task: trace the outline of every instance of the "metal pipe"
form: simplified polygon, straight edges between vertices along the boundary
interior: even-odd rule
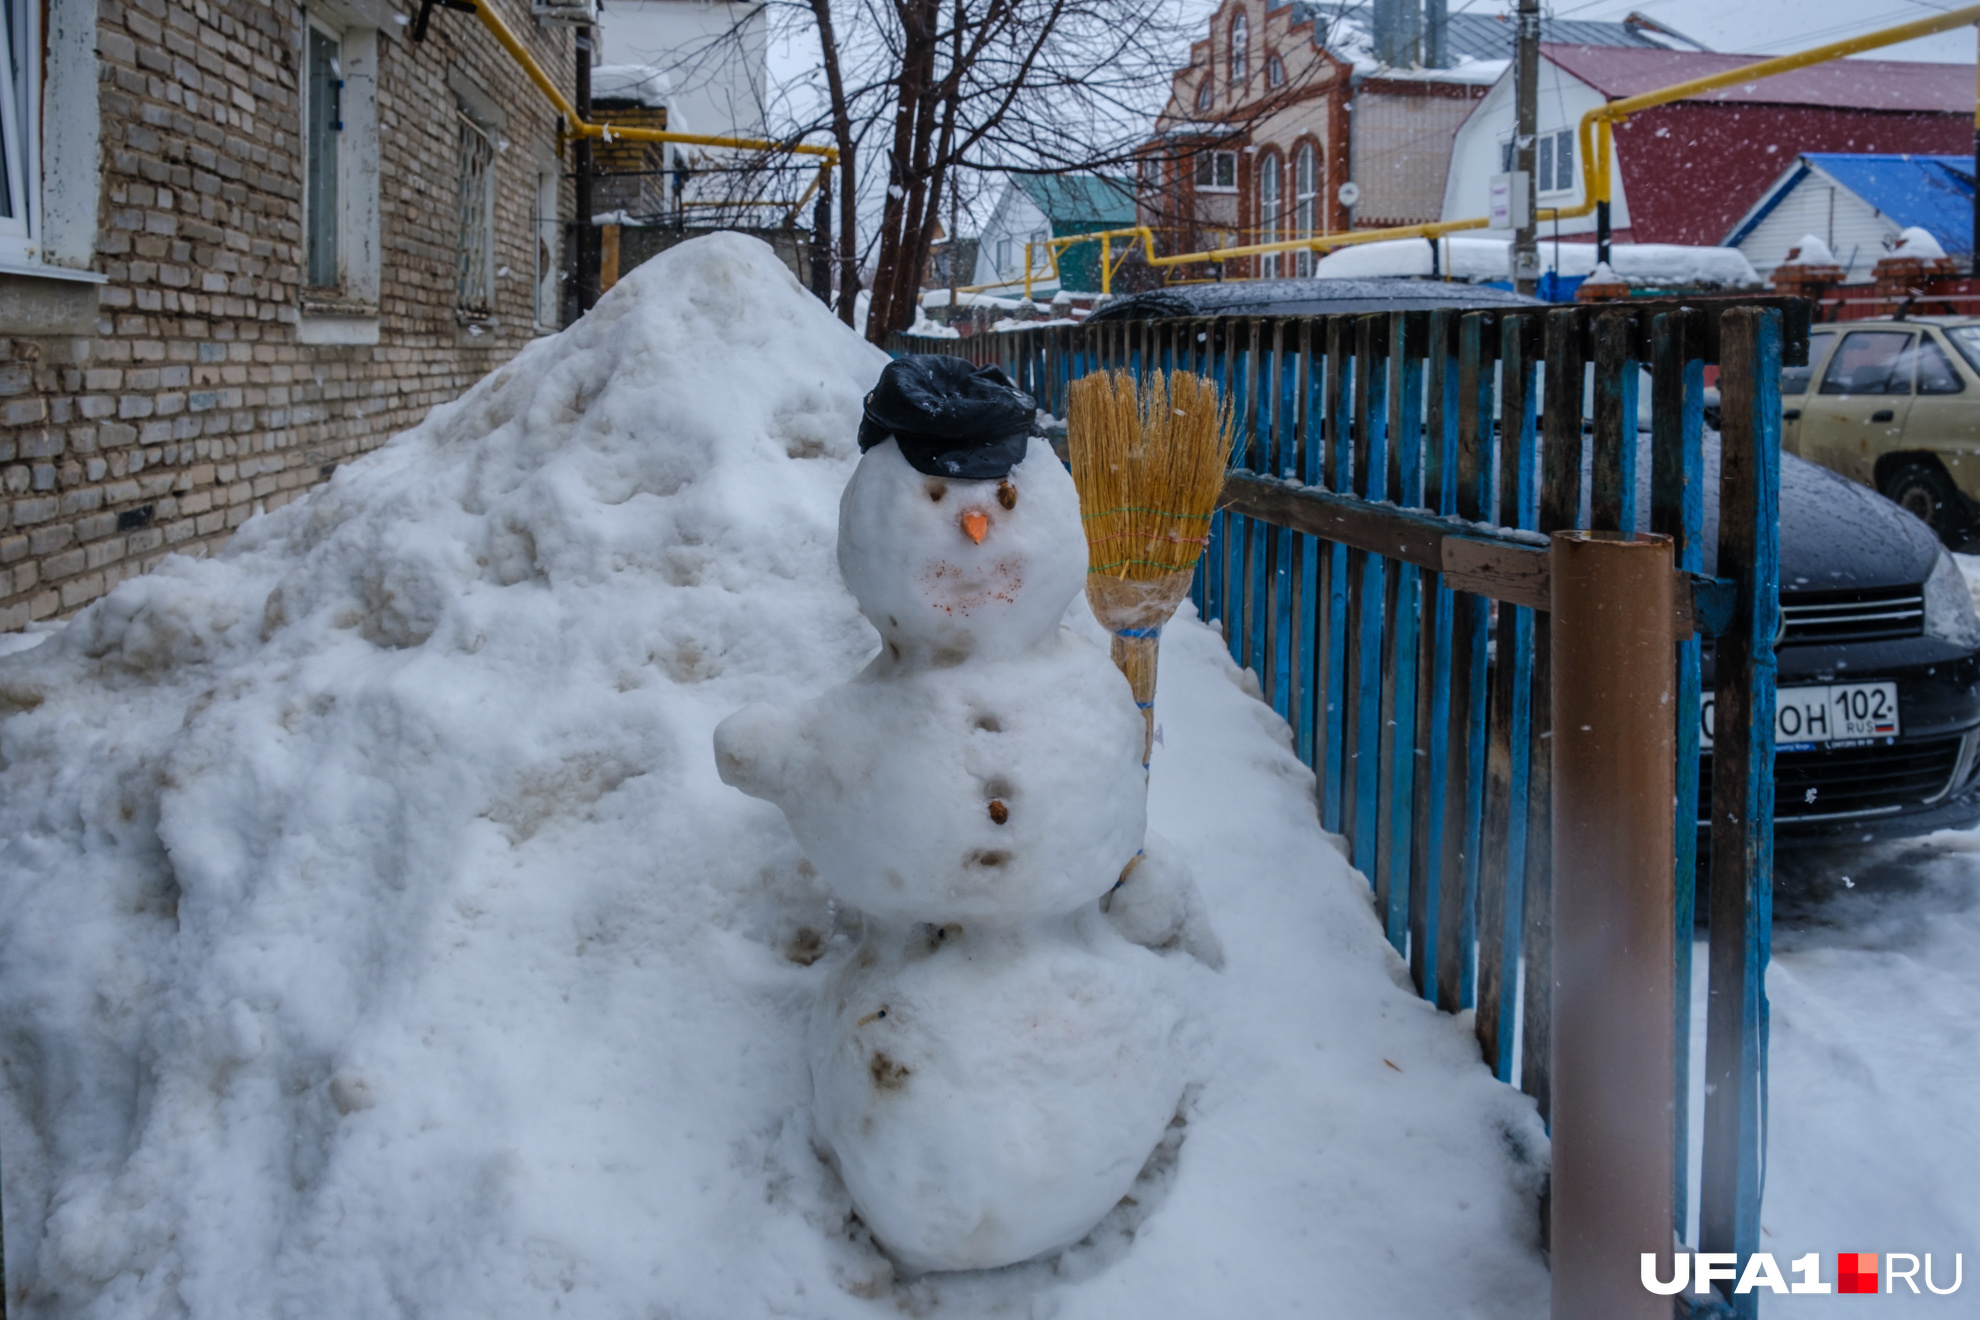
[[[575,241],[573,245],[576,307],[580,317],[592,308],[600,295],[602,253],[599,233],[593,221],[593,156],[590,140],[577,140],[573,145]],[[574,40],[576,59],[575,82],[576,104],[571,107],[570,118],[577,122],[590,112],[591,66],[594,37],[592,27],[580,26]],[[478,12],[488,13],[488,5],[479,6]]]
[[[1640,1254],[1655,1252],[1668,1279],[1672,1266],[1673,1079],[1675,1066],[1673,884],[1675,593],[1671,538],[1659,535],[1557,530],[1550,538],[1554,887],[1553,892],[1551,1269],[1554,1320],[1669,1320],[1672,1303],[1641,1286]]]
[[[1580,133],[1584,149],[1585,204],[1612,200],[1605,142],[1599,175],[1586,153],[1590,126],[1597,122],[1607,126],[1628,118],[1631,114],[1728,86],[1745,83],[1980,22],[1980,5],[1971,5],[1907,23],[1750,64],[1609,102],[1584,114]],[[1587,212],[1580,208],[1556,212],[1562,219]]]
[[[679,133],[664,130],[590,122],[588,105],[580,107],[567,100],[521,41],[485,0],[464,0],[499,43],[522,68],[526,75],[567,121],[565,132],[567,138],[679,143],[761,151],[784,151],[821,156],[836,165],[838,155],[836,147],[755,139]]]

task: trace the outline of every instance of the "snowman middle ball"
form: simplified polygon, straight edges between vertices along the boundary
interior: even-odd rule
[[[777,800],[811,861],[837,895],[872,916],[894,921],[1018,921],[1068,910],[1107,893],[1145,835],[1145,803],[1138,760],[1141,721],[1124,680],[1099,647],[1062,626],[1065,609],[1082,584],[1086,562],[1071,479],[1042,441],[1033,441],[1030,454],[1000,482],[944,482],[913,471],[886,442],[865,455],[842,500],[840,559],[847,582],[884,641],[881,653],[856,680],[817,697],[802,718],[804,748],[817,758]],[[980,544],[959,529],[959,520],[974,512],[987,519]]]

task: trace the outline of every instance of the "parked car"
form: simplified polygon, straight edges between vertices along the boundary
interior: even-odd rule
[[[1980,621],[1961,568],[1925,525],[1866,487],[1784,452],[1781,465],[1780,626],[1776,641],[1777,670],[1776,841],[1912,834],[1980,821]],[[1707,433],[1706,568],[1712,568],[1717,537],[1718,437]],[[1711,759],[1708,751],[1702,766],[1699,812],[1701,828],[1710,820]],[[1710,694],[1712,657],[1706,646],[1705,691]]]
[[[1882,493],[1932,527],[1947,545],[1960,549],[1980,527],[1980,317],[1889,317],[1814,327],[1807,366],[1782,370],[1783,448]]]

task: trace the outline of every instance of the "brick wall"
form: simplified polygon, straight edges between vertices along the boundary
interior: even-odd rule
[[[537,170],[555,143],[555,114],[471,15],[436,8],[427,42],[415,45],[382,3],[378,65],[381,273],[377,345],[314,345],[299,342],[303,169],[298,81],[306,10],[287,0],[97,0],[103,177],[95,265],[105,276],[94,333],[0,339],[0,631],[75,610],[170,553],[207,554],[256,511],[279,508],[342,462],[376,447],[513,355],[533,334]],[[455,315],[460,81],[465,78],[506,116],[496,135],[496,307],[488,323],[466,324]],[[534,25],[519,0],[494,0],[569,96],[574,57],[569,29]],[[560,185],[559,215],[571,212],[568,183]]]
[[[667,209],[665,177],[666,151],[664,144],[621,139],[610,142],[600,142],[593,145],[594,172],[593,199],[594,214],[622,211],[633,217],[656,217]],[[624,100],[594,99],[591,120],[607,120],[614,124],[663,130],[668,126],[665,107],[648,107]]]

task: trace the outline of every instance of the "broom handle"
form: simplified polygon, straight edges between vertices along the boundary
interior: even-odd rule
[[[1143,766],[1146,773],[1151,759],[1154,730],[1154,707],[1160,627],[1117,629],[1112,637],[1111,652],[1113,661],[1129,680],[1135,701],[1144,718],[1144,743]]]

